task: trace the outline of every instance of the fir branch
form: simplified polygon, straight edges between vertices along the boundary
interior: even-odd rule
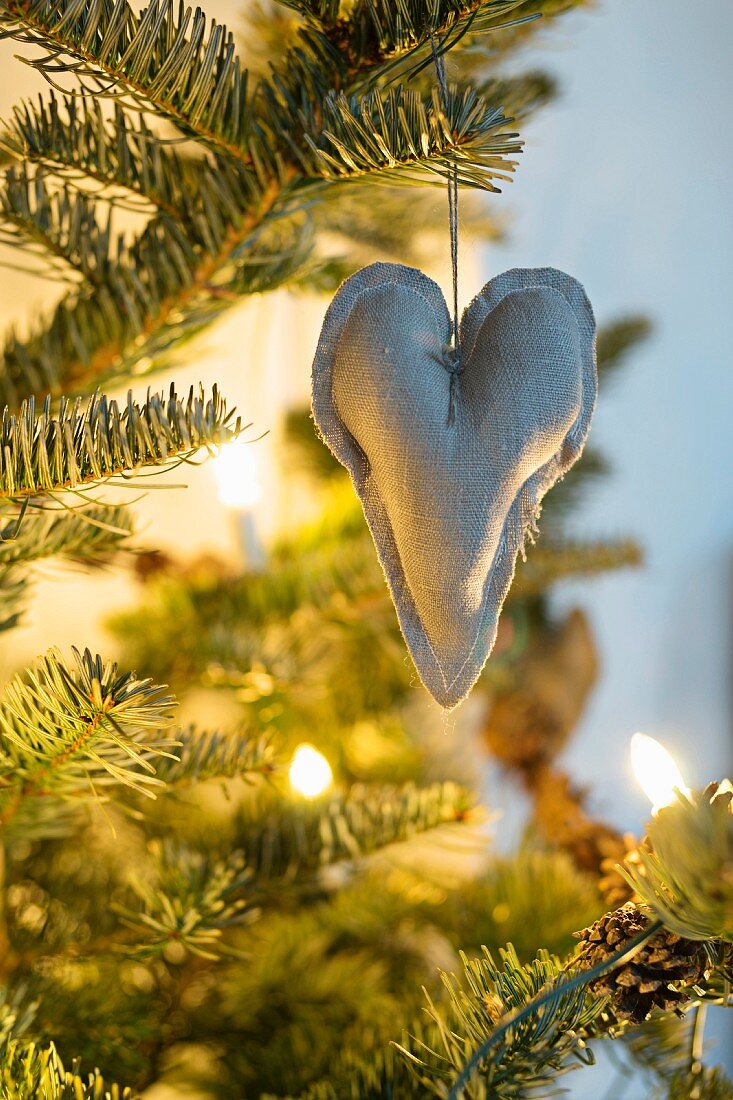
[[[211,570],[187,576],[165,576],[148,591],[144,619],[135,610],[115,617],[111,628],[124,637],[135,635],[136,655],[151,669],[175,667],[175,676],[196,676],[216,665],[245,671],[257,663],[269,665],[272,648],[263,629],[280,623],[289,627],[282,639],[279,651],[285,658],[285,673],[301,684],[308,674],[297,657],[298,640],[290,618],[298,611],[307,625],[309,609],[314,609],[321,621],[315,631],[311,618],[304,641],[312,643],[325,633],[335,651],[338,642],[332,637],[337,629],[364,626],[361,616],[368,616],[398,636],[398,629],[374,550],[359,509],[355,508],[350,492],[347,517],[336,523],[330,511],[327,522],[292,539],[273,553],[270,570],[261,574],[247,573],[235,578]],[[216,631],[205,631],[200,628],[205,621],[219,623]]]
[[[108,1085],[98,1070],[86,1076],[82,1076],[78,1064],[74,1063],[69,1071],[65,1068],[54,1045],[40,1046],[33,1042],[12,1039],[0,1045],[0,1094],[13,1100],[37,1100],[41,1097],[45,1100],[133,1100],[133,1092],[128,1088],[121,1089],[117,1084]]]
[[[442,0],[427,5],[423,0],[359,0],[349,14],[348,21],[334,23],[331,35],[347,58],[349,73],[355,81],[373,80],[377,69],[380,79],[388,78],[395,70],[413,72],[432,58],[431,36],[439,41],[441,53],[453,47],[470,31],[473,35],[504,29],[534,20],[537,16],[523,0]]]
[[[154,788],[162,785],[155,775],[154,758],[168,755],[176,744],[162,730],[171,723],[174,700],[163,687],[137,679],[133,673],[120,673],[116,664],[104,663],[101,657],[75,650],[73,668],[53,649],[34,668],[20,674],[6,686],[0,698],[0,824],[7,827],[26,800],[49,798],[72,801],[84,798],[99,799],[100,793],[121,785],[151,796]]]
[[[236,578],[210,570],[188,576],[165,576],[148,590],[144,612],[128,612],[113,619],[112,628],[125,639],[135,637],[135,658],[161,677],[212,677],[215,670],[231,670],[241,675],[256,665],[264,667],[292,706],[306,701],[302,687],[317,684],[322,664],[334,671],[327,655],[343,654],[357,664],[355,679],[363,680],[363,663],[358,655],[369,641],[368,661],[383,659],[380,675],[397,696],[409,690],[410,674],[399,659],[405,654],[396,619],[362,514],[348,484],[335,483],[323,521],[295,533],[274,551],[266,574],[245,574]],[[519,566],[508,600],[520,600],[541,592],[552,582],[584,571],[593,573],[638,562],[638,550],[632,544],[564,544],[550,549],[541,543],[531,549],[527,562]],[[346,661],[338,670],[343,679],[349,675]],[[213,620],[220,625],[213,631],[202,628]],[[342,703],[357,703],[357,690]],[[287,629],[276,632],[277,623]]]
[[[391,89],[385,97],[376,90],[359,100],[341,94],[328,96],[323,104],[323,123],[321,136],[316,140],[306,132],[305,138],[314,159],[314,171],[332,179],[355,179],[376,173],[377,178],[389,183],[410,182],[441,182],[457,171],[460,184],[496,191],[495,179],[507,180],[516,163],[506,159],[508,154],[521,152],[517,134],[503,130],[508,121],[500,110],[489,106],[470,89],[462,91],[452,84],[444,105],[436,87],[430,100],[424,102],[417,92],[402,86]]]
[[[0,606],[3,610],[0,614],[0,633],[13,629],[17,626],[20,621],[24,605],[28,595],[28,578],[16,567],[10,566],[8,567],[0,567]]]
[[[11,991],[6,986],[0,986],[0,1050],[2,1050],[7,1042],[12,1039],[17,1039],[28,1034],[38,1005],[27,999],[27,991],[22,988]]]
[[[348,1049],[332,1065],[332,1073],[339,1078],[335,1084],[329,1077],[312,1085],[296,1098],[287,1097],[287,1100],[396,1100],[409,1097],[414,1087],[414,1077],[404,1061],[393,1049],[388,1047],[364,1054]],[[414,1021],[413,1030],[422,1036],[427,1034],[426,1029],[420,1030],[421,1021]],[[261,1100],[281,1100],[281,1098],[267,1094]]]
[[[465,790],[447,781],[422,789],[410,784],[400,788],[378,787],[353,787],[349,793],[310,803],[279,804],[269,810],[248,806],[239,810],[236,830],[237,844],[244,848],[248,862],[260,880],[271,878],[311,876],[328,864],[359,859],[386,846],[450,823],[466,822],[472,815],[472,799]]]
[[[580,459],[546,499],[543,505],[542,522],[543,531],[550,534],[551,539],[562,537],[562,523],[568,511],[577,504],[584,492],[598,477],[607,474],[608,468],[602,457],[590,447],[586,447]],[[603,384],[623,366],[629,354],[650,333],[650,322],[642,316],[629,316],[602,326],[597,334],[597,357],[600,382]]]
[[[138,240],[117,257],[105,280],[90,292],[73,292],[61,301],[49,319],[43,319],[27,339],[11,333],[5,344],[3,369],[0,375],[0,398],[13,408],[29,393],[58,395],[65,390],[77,393],[127,376],[142,363],[148,371],[169,363],[171,351],[202,330],[242,295],[268,291],[293,276],[303,262],[310,241],[303,234],[303,222],[293,218],[268,222],[281,190],[275,185],[255,200],[246,197],[247,185],[236,172],[217,174],[212,170],[212,185],[216,176],[217,201],[198,211],[194,226],[184,228],[166,214],[153,219]]]
[[[483,33],[494,27],[511,13],[522,7],[524,0],[441,0],[437,3],[425,4],[423,0],[362,0],[358,6],[362,20],[369,19],[380,38],[380,43],[383,53],[408,51],[431,35],[442,35],[449,31],[452,37],[456,38],[469,27],[473,34]]]
[[[0,37],[10,37],[28,45],[44,47],[45,53],[27,62],[53,81],[59,71],[70,71],[88,94],[109,94],[113,88],[134,102],[147,105],[188,133],[245,163],[251,162],[247,149],[250,121],[246,76],[235,53],[233,35],[212,19],[207,29],[207,19],[201,9],[176,9],[173,0],[155,0],[139,14],[124,0],[6,0],[0,12]]]
[[[676,1073],[665,1088],[660,1089],[654,1100],[705,1100],[733,1100],[733,1084],[721,1067],[700,1067],[694,1072],[686,1070]]]
[[[296,286],[322,293],[334,293],[343,280],[368,263],[391,259],[409,266],[422,267],[434,260],[443,240],[436,224],[436,195],[432,187],[385,186],[380,188],[379,203],[375,204],[369,187],[355,186],[348,180],[341,185],[331,183],[309,212],[316,234],[316,260],[297,279]],[[480,192],[474,189],[461,197],[461,223],[466,236],[477,241],[496,241],[503,237],[498,221],[489,215]],[[316,447],[329,455],[328,449],[316,435],[311,420],[307,429]],[[426,232],[416,235],[413,228],[417,223],[426,226]],[[329,244],[318,249],[320,233]],[[332,458],[335,469],[344,469]]]
[[[594,543],[585,543],[568,541],[554,545],[542,542],[528,550],[526,560],[518,565],[509,598],[521,598],[536,594],[547,588],[549,584],[568,577],[593,575],[617,569],[640,565],[642,558],[638,545],[631,540],[619,540]]]
[[[170,788],[176,788],[213,779],[239,778],[251,781],[258,777],[270,777],[277,769],[278,763],[271,738],[267,735],[253,735],[246,731],[227,733],[215,731],[199,731],[191,726],[177,733],[180,746],[175,756],[162,760],[156,768],[157,777]]]
[[[595,877],[577,869],[566,853],[552,849],[526,846],[507,857],[493,857],[489,866],[480,876],[469,880],[447,899],[441,911],[441,924],[455,944],[471,955],[485,947],[496,952],[506,944],[507,929],[511,928],[512,944],[522,962],[530,961],[540,943],[552,954],[566,955],[575,945],[571,930],[595,919],[599,914],[599,896]]]
[[[27,497],[89,487],[119,476],[132,474],[146,466],[164,467],[192,458],[202,447],[210,450],[235,438],[243,428],[239,419],[234,421],[215,385],[207,401],[201,387],[197,394],[192,386],[185,405],[171,385],[168,399],[162,394],[149,393],[143,405],[134,401],[131,390],[122,410],[116,401],[97,394],[82,408],[81,403],[62,400],[58,414],[52,417],[50,399],[45,400],[42,413],[36,414],[34,400],[24,402],[19,413],[4,412],[0,450],[0,496],[16,501]]]
[[[109,262],[111,228],[108,216],[104,226],[98,223],[94,200],[87,195],[65,188],[55,193],[49,191],[42,169],[32,174],[25,163],[5,170],[5,185],[0,191],[0,243],[21,247],[35,257],[48,257],[51,263],[41,264],[32,273],[54,277],[66,263],[73,273],[92,283],[97,283],[104,278]]]
[[[590,969],[570,974],[560,970],[558,961],[541,954],[538,958],[539,967],[529,967],[523,975],[518,973],[514,959],[510,960],[509,979],[499,982],[500,973],[490,959],[488,994],[498,995],[498,1001],[483,1001],[483,1022],[470,998],[466,1004],[459,988],[450,998],[462,1017],[465,1004],[464,1025],[474,1023],[480,1027],[467,1031],[468,1041],[453,1033],[443,1039],[448,1067],[438,1068],[438,1075],[452,1079],[448,1100],[460,1100],[478,1072],[492,1080],[501,1075],[507,1052],[514,1047],[508,1070],[508,1096],[522,1095],[517,1089],[533,1079],[533,1067],[542,1075],[548,1068],[557,1072],[567,1069],[567,1058],[579,1056],[584,1044],[582,1032],[590,1030],[604,1007],[604,998],[587,998],[586,989],[591,982],[626,962],[660,930],[661,921],[653,921],[637,935],[623,944],[617,951]],[[479,966],[470,985],[474,995],[487,985]],[[555,967],[555,975],[548,973],[540,986],[537,980],[548,965]],[[489,1033],[476,1047],[475,1041],[481,1030]],[[522,1066],[518,1053],[530,1060]],[[580,1060],[592,1064],[592,1056]]]
[[[447,1008],[428,999],[428,1016],[432,1024],[427,1039],[409,1038],[408,1045],[396,1047],[413,1068],[418,1082],[433,1096],[465,1097],[506,1099],[523,1097],[540,1088],[547,1097],[556,1077],[580,1064],[592,1064],[593,1058],[584,1041],[583,1031],[591,1026],[602,1009],[604,1002],[589,997],[584,988],[578,988],[565,981],[564,989],[560,960],[542,950],[530,964],[522,965],[511,945],[501,950],[498,964],[486,948],[479,958],[471,959],[461,952],[464,972],[461,978],[442,974],[449,1000]],[[525,1013],[526,1006],[535,1004],[542,997],[547,1006],[544,1012]],[[475,1083],[467,1067],[479,1078]]]
[[[61,177],[70,186],[94,186],[114,203],[135,202],[138,207],[158,211],[186,224],[186,231],[198,246],[211,250],[221,242],[229,225],[238,223],[246,209],[258,199],[259,191],[255,177],[229,158],[183,156],[151,130],[143,112],[130,112],[115,100],[111,118],[105,114],[99,100],[67,95],[57,97],[53,92],[46,101],[40,96],[37,103],[26,101],[14,109],[14,117],[1,142],[14,155],[42,166],[48,172]]]
[[[134,520],[128,509],[121,507],[89,506],[71,512],[37,512],[10,519],[0,530],[0,568],[23,564],[54,557],[60,557],[72,562],[103,563],[124,546],[134,533]]]
[[[135,634],[132,660],[168,680],[202,680],[208,685],[235,685],[252,723],[261,721],[293,729],[324,720],[324,705],[335,720],[347,724],[374,712],[377,696],[385,702],[410,692],[412,671],[404,659],[404,646],[373,548],[366,534],[356,539],[345,536],[340,543],[325,543],[320,553],[294,544],[286,560],[273,560],[270,572],[232,577],[210,569],[190,572],[188,576],[165,576],[147,587],[144,615],[135,611],[116,616],[111,626],[126,642]],[[337,677],[342,689],[334,694],[329,688]],[[273,707],[277,708],[271,720],[263,715]]]
[[[341,0],[277,0],[284,6],[288,7],[297,12],[305,18],[315,21],[322,26],[333,27],[337,22],[341,5]]]
[[[551,76],[541,71],[531,71],[515,76],[498,78],[492,74],[488,78],[472,77],[471,82],[478,95],[492,103],[502,104],[504,112],[512,118],[524,121],[531,117],[557,95],[557,84]]]
[[[39,96],[37,102],[26,101],[15,107],[12,120],[0,140],[2,146],[15,157],[39,164],[52,173],[60,175],[72,185],[89,181],[96,183],[107,193],[111,189],[137,198],[147,205],[179,219],[186,218],[198,186],[197,161],[180,159],[174,149],[165,145],[150,129],[142,112],[129,113],[116,101],[112,118],[106,117],[99,100],[71,95],[57,96],[53,91],[47,100]]]
[[[514,21],[505,19],[523,0],[473,0],[469,3],[453,0],[427,5],[421,0],[392,4],[392,0],[358,0],[343,17],[337,14],[324,18],[316,15],[314,6],[301,6],[305,21],[289,35],[284,50],[278,40],[280,56],[259,81],[254,98],[257,127],[281,140],[284,157],[298,156],[298,129],[291,135],[294,121],[308,133],[321,118],[321,104],[328,94],[361,95],[396,78],[412,80],[431,58],[433,41],[441,53],[455,47],[470,30],[472,34],[501,29],[535,18],[536,13],[526,13]],[[259,37],[267,37],[266,24],[255,16],[253,30]]]
[[[124,926],[134,934],[134,945],[127,947],[133,954],[142,958],[159,955],[175,944],[200,958],[216,960],[222,953],[232,952],[221,940],[225,930],[252,918],[255,912],[247,908],[252,886],[252,872],[246,867],[242,853],[234,852],[221,861],[171,841],[153,844],[151,852],[154,858],[154,881],[132,874],[130,886],[139,903],[138,907],[117,903],[112,906]]]
[[[619,1040],[628,1056],[633,1070],[638,1070],[667,1084],[674,1075],[687,1070],[690,1058],[691,1032],[689,1015],[681,1019],[674,1015],[660,1015],[648,1019],[643,1028],[636,1027],[626,1030],[619,1036]]]
[[[642,316],[629,316],[604,326],[598,331],[597,346],[597,358],[599,374],[602,379],[623,366],[629,353],[641,342],[648,338],[652,329],[649,319]]]
[[[465,183],[482,187],[512,168],[505,155],[518,147],[511,136],[495,132],[502,116],[469,93],[452,95],[448,112],[407,92],[370,100],[373,118],[347,99],[367,72],[381,73],[382,55],[368,47],[351,73],[342,28],[331,33],[308,25],[295,46],[249,98],[226,32],[218,26],[204,45],[205,20],[201,12],[173,15],[172,0],[157,0],[138,17],[124,0],[11,1],[0,13],[2,33],[28,43],[45,44],[48,53],[34,63],[48,74],[69,70],[87,91],[105,96],[122,90],[122,103],[149,104],[217,152],[216,162],[196,169],[202,186],[189,188],[192,200],[183,207],[175,158],[140,120],[130,127],[122,105],[104,131],[96,107],[71,108],[67,99],[63,121],[56,107],[20,110],[9,142],[67,178],[78,170],[104,186],[125,186],[154,203],[159,213],[137,243],[118,255],[98,287],[70,294],[27,340],[11,334],[5,349],[0,399],[14,407],[29,393],[83,392],[95,382],[115,380],[143,362],[148,370],[165,365],[170,348],[208,325],[239,296],[271,288],[299,273],[311,240],[291,234],[290,244],[268,249],[259,237],[287,202],[303,203],[333,178],[358,178],[367,170],[413,178],[438,178],[455,165]],[[429,17],[408,5],[407,37],[393,43],[399,54],[415,31],[456,31],[464,16],[475,30],[492,23],[512,5],[506,3],[444,4]],[[363,39],[363,10],[348,19],[357,41]],[[141,161],[147,156],[156,163],[146,174]],[[357,169],[345,171],[351,156]],[[99,158],[103,139],[110,145]]]
[[[61,513],[33,513],[13,515],[0,530],[0,604],[3,610],[0,622],[0,633],[10,629],[18,624],[28,591],[27,566],[32,562],[53,557],[59,557],[74,562],[101,564],[123,547],[133,532],[132,517],[126,508],[108,508],[91,506]]]
[[[267,913],[246,936],[237,937],[247,955],[241,961],[227,966],[217,982],[217,997],[223,1008],[226,1030],[239,1035],[240,1043],[227,1062],[218,1096],[252,1095],[261,1100],[272,1090],[282,1100],[323,1076],[335,1086],[330,1094],[344,1100],[348,1096],[366,1100],[375,1094],[347,1087],[358,1074],[358,1052],[375,1048],[389,1052],[388,1040],[399,1019],[402,974],[393,972],[404,968],[405,939],[410,939],[410,931],[378,923],[373,930],[358,927],[358,899],[352,899],[352,931],[336,932],[329,924],[329,916],[349,892],[348,888],[324,904],[298,908],[291,913]],[[422,968],[415,962],[408,980],[414,981]],[[389,951],[395,937],[399,939],[402,950]],[[394,1096],[407,1100],[411,1092],[396,1092]],[[387,1091],[377,1094],[385,1100],[392,1095]],[[414,931],[412,944],[420,935]],[[355,1056],[349,1065],[348,1053]]]

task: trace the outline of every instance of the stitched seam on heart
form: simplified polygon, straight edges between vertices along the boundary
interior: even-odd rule
[[[421,632],[441,679],[445,691],[449,691],[459,680],[472,659],[479,641],[494,579],[498,569],[511,554],[509,550],[510,519],[515,508],[519,511],[518,520],[521,533],[515,555],[521,552],[526,540],[527,528],[538,520],[542,502],[536,500],[537,491],[541,490],[541,483],[526,504],[521,499],[533,480],[544,482],[551,467],[559,462],[557,452],[544,466],[533,472],[518,490],[508,510],[503,524],[501,538],[487,575],[474,638],[467,656],[451,681],[447,680],[443,666],[435,651],[418,609],[407,578],[394,534],[394,530],[383,501],[381,492],[377,492],[381,512],[386,520],[399,567],[403,591],[410,595],[411,609],[420,626]],[[360,291],[341,323],[339,334],[341,336],[355,307],[362,297],[384,288],[401,288],[404,284],[392,279],[388,279]],[[498,305],[510,294],[532,288],[520,286],[507,290],[490,308],[478,328],[464,362],[471,357],[480,336]],[[331,394],[333,407],[343,428],[367,464],[367,473],[364,480],[373,479],[373,468],[368,456],[343,421]],[[439,322],[438,312],[434,304],[416,287],[407,288],[422,298],[429,307],[435,319]],[[536,289],[555,289],[538,283]],[[513,579],[515,568],[509,563]],[[566,301],[561,292],[555,291]],[[331,383],[334,377],[331,369]]]
[[[409,594],[413,613],[419,624],[423,638],[427,644],[441,678],[444,688],[447,692],[454,685],[474,651],[479,639],[481,628],[479,624],[469,655],[453,681],[447,682],[443,668],[433,647],[414,598],[406,575],[392,525],[382,498],[382,494],[378,492],[380,508],[388,525],[390,537],[399,566],[403,592]],[[384,288],[404,288],[418,295],[428,306],[436,322],[439,338],[441,317],[435,303],[429,299],[416,287],[405,288],[401,282],[389,279],[359,291],[358,296],[352,303],[340,326],[339,337],[343,332],[354,309],[362,297]],[[373,467],[368,456],[343,421],[333,398],[333,365],[330,372],[331,378],[331,398],[333,407],[344,430],[366,462],[368,470],[364,482],[368,479],[373,480]],[[487,595],[485,594],[481,615],[483,617]],[[440,340],[441,348],[445,341]]]
[[[446,690],[450,690],[458,681],[472,658],[480,637],[495,575],[508,555],[511,574],[507,590],[511,585],[516,569],[516,556],[524,550],[528,536],[536,527],[542,508],[542,498],[553,484],[562,477],[562,473],[556,473],[554,477],[552,471],[560,466],[560,451],[557,451],[548,461],[532,473],[519,488],[506,514],[499,544],[488,572],[484,593],[478,617],[479,621],[473,643],[465,660],[450,683],[446,682],[442,667],[425,630],[424,635]],[[531,289],[548,289],[556,292],[569,307],[580,339],[582,335],[576,314],[576,306],[559,289],[544,283],[509,288],[492,304],[476,330],[465,360],[469,360],[473,353],[483,331],[495,310],[509,295]],[[584,371],[581,357],[580,373],[581,391],[578,416],[565,434],[563,444],[572,436],[584,413]],[[518,518],[521,535],[515,552],[509,549],[510,520],[516,505],[519,512]],[[470,310],[479,293],[464,312],[462,320]],[[497,278],[503,278],[511,273],[507,272]],[[582,358],[582,339],[579,340]]]
[[[406,288],[394,279],[385,281],[362,289],[350,306],[348,311],[341,321],[339,332],[339,340],[354,310],[362,297],[382,289],[395,287],[403,289],[407,289],[421,297],[432,313],[437,323],[439,337],[441,318],[435,304],[420,290],[415,287]],[[335,414],[344,432],[349,438],[357,451],[366,464],[367,470],[364,480],[372,474],[373,468],[368,456],[355,437],[346,425],[338,410],[333,395],[333,382],[334,364],[332,363],[329,371],[331,404]],[[392,532],[392,526],[389,522],[390,532]],[[446,369],[446,373],[450,378],[450,373]],[[441,339],[441,347],[445,344]],[[398,559],[401,556],[397,550]]]
[[[520,487],[507,512],[499,544],[487,576],[475,638],[466,659],[450,683],[446,683],[441,666],[426,634],[426,639],[440,673],[446,690],[450,690],[461,676],[472,657],[480,637],[487,606],[495,575],[507,556],[514,557],[514,562],[509,561],[511,572],[507,592],[516,571],[516,556],[524,551],[528,535],[535,529],[542,509],[542,499],[551,486],[562,476],[562,472],[556,472],[560,464],[560,449],[549,460],[531,474]],[[538,283],[534,285],[514,287],[506,290],[491,306],[477,328],[465,360],[470,359],[483,332],[496,308],[510,295],[533,289],[550,290],[559,295],[571,311],[573,322],[578,332],[581,357],[580,368],[580,405],[577,417],[565,434],[563,444],[572,437],[584,414],[584,374],[582,356],[582,335],[576,312],[576,306],[556,287]],[[517,505],[519,513],[518,520],[521,533],[516,551],[512,552],[508,546],[511,516]],[[464,317],[469,311],[475,298],[464,313]]]
[[[339,456],[361,485],[361,504],[370,507],[367,516],[381,560],[384,548],[383,568],[400,597],[396,609],[407,617],[405,638],[425,659],[429,652],[445,691],[449,691],[465,672],[474,655],[491,595],[497,596],[497,613],[511,584],[517,558],[541,510],[541,498],[578,457],[578,450],[585,438],[594,403],[594,359],[592,350],[595,327],[592,308],[579,282],[553,269],[513,269],[496,276],[471,302],[463,313],[462,325],[478,305],[488,307],[471,342],[470,355],[474,352],[479,333],[495,308],[510,292],[532,289],[553,289],[567,302],[581,336],[580,361],[581,404],[578,416],[555,455],[522,484],[506,514],[499,545],[488,573],[479,616],[479,623],[471,649],[454,678],[448,684],[442,665],[427,634],[407,580],[390,519],[377,486],[369,458],[343,422],[334,403],[332,389],[335,357],[345,326],[356,304],[371,290],[403,288],[421,296],[440,328],[446,322],[447,308],[439,287],[420,271],[399,265],[373,265],[403,273],[406,279],[382,278],[371,286],[359,286],[359,276],[367,272],[367,285],[371,267],[356,274],[347,313],[343,318],[336,312],[328,328],[324,323],[323,340],[316,355],[314,377],[320,384],[314,388],[314,407],[328,428],[326,442],[339,448]],[[436,293],[429,298],[412,280],[423,282]],[[501,572],[501,592],[496,592],[496,577]],[[491,303],[491,292],[500,292],[500,297]],[[455,699],[445,705],[452,705],[461,700]],[[328,391],[322,384],[329,381]],[[565,451],[569,443],[572,453]]]
[[[506,560],[522,552],[527,539],[527,534],[536,523],[541,512],[541,498],[537,499],[543,488],[547,491],[556,478],[552,478],[552,470],[559,465],[559,452],[555,452],[549,460],[531,474],[519,488],[507,511],[502,528],[502,534],[486,578],[474,639],[464,661],[451,681],[447,681],[444,669],[433,647],[407,580],[391,522],[379,492],[379,501],[390,530],[391,539],[394,546],[405,588],[409,593],[414,613],[420,625],[423,637],[431,654],[445,691],[450,691],[462,676],[467,665],[471,662],[481,635],[496,573]],[[539,284],[535,287],[517,287],[509,290],[493,304],[479,325],[469,350],[464,359],[466,365],[493,313],[501,302],[512,293],[520,293],[526,289],[549,289],[558,294],[571,310],[580,337],[580,330],[573,307],[561,292],[552,287]],[[515,552],[509,549],[510,521],[515,508],[519,513],[517,518],[520,534]],[[565,440],[569,437],[580,419],[583,411],[582,372],[581,368],[581,396],[578,416],[566,433]],[[516,567],[509,559],[508,563],[511,573],[508,588],[514,575]],[[379,284],[385,286],[401,286],[396,281]],[[372,466],[365,454],[371,476]]]

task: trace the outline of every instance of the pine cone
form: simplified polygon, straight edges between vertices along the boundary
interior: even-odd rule
[[[619,1021],[628,1021],[638,1024],[644,1022],[655,1009],[670,1011],[690,1002],[688,988],[703,979],[707,966],[707,956],[702,942],[684,939],[664,927],[639,948],[629,961],[590,983],[590,989],[599,996],[609,997],[610,1009]],[[632,903],[627,903],[620,908],[603,916],[589,927],[577,933],[581,946],[578,964],[581,969],[589,969],[608,959],[648,925],[648,918]]]

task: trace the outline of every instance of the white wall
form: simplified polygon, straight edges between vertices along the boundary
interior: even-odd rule
[[[580,603],[590,611],[602,654],[602,676],[588,712],[568,753],[568,768],[594,788],[596,807],[620,825],[638,830],[649,806],[629,776],[627,742],[635,728],[656,735],[673,749],[691,783],[703,783],[731,772],[731,645],[733,557],[733,350],[730,339],[733,262],[731,179],[733,172],[733,5],[723,0],[696,5],[684,0],[607,0],[594,10],[567,17],[537,45],[536,60],[560,77],[563,97],[526,132],[527,146],[515,180],[500,201],[513,209],[511,241],[487,255],[486,275],[509,266],[555,265],[583,280],[601,322],[626,311],[646,312],[656,324],[653,337],[603,395],[592,431],[592,440],[612,462],[614,471],[574,518],[579,535],[632,534],[645,547],[646,567],[591,582],[567,584],[557,604]],[[709,1033],[718,1032],[717,1057],[731,1050],[727,1021],[713,1020]],[[574,1079],[578,1097],[592,1095],[598,1075],[583,1072]]]
[[[730,770],[731,577],[733,573],[733,353],[729,337],[733,288],[733,222],[730,181],[733,170],[733,71],[729,53],[733,35],[733,6],[726,0],[711,0],[702,7],[680,0],[609,0],[594,11],[573,14],[547,35],[535,55],[561,78],[562,98],[527,131],[527,147],[516,180],[504,198],[515,212],[510,242],[487,256],[488,271],[507,266],[553,264],[583,280],[601,322],[629,310],[647,313],[655,324],[655,334],[602,396],[591,438],[613,463],[614,473],[576,515],[575,528],[582,535],[630,533],[645,547],[646,568],[568,587],[562,602],[578,600],[591,610],[603,654],[603,678],[571,755],[574,771],[597,786],[599,798],[620,824],[633,824],[645,801],[629,788],[624,741],[637,727],[660,736],[678,754],[691,781],[704,782]]]

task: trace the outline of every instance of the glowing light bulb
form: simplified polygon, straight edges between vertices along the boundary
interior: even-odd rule
[[[250,510],[262,497],[262,488],[259,482],[255,447],[241,438],[222,446],[217,457],[212,461],[220,500],[225,506],[241,510]]]
[[[667,749],[651,736],[636,732],[631,739],[630,751],[632,768],[638,782],[652,803],[654,813],[675,801],[676,789],[687,796],[688,791],[681,773],[674,759]]]
[[[292,787],[295,791],[308,798],[316,797],[326,791],[332,783],[333,775],[332,770],[326,758],[310,744],[305,743],[298,746],[294,754],[289,770],[289,780]]]

